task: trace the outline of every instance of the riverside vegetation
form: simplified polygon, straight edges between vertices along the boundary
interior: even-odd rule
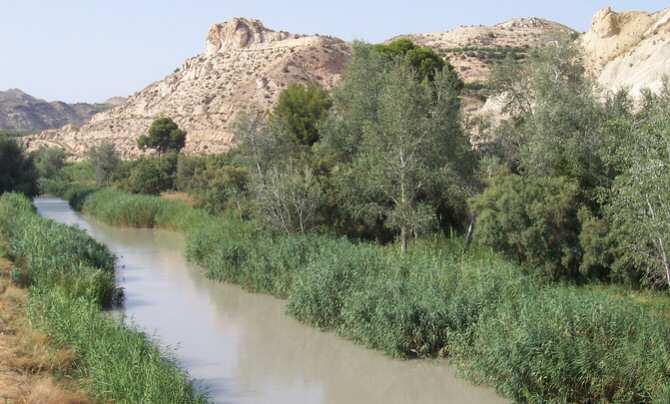
[[[58,347],[67,347],[74,352],[76,376],[81,379],[87,391],[96,399],[130,403],[141,402],[205,402],[204,398],[195,393],[186,375],[141,332],[128,328],[102,311],[103,307],[110,305],[115,294],[114,273],[114,258],[106,248],[96,242],[81,230],[56,223],[38,216],[28,198],[18,194],[7,193],[0,197],[0,236],[16,264],[12,276],[16,283],[29,287],[28,314],[32,325],[48,334]]]
[[[237,121],[238,148],[223,155],[200,157],[179,155],[180,146],[159,148],[160,156],[120,162],[111,145],[101,145],[87,162],[68,165],[41,180],[42,189],[65,197],[74,208],[113,224],[174,229],[186,233],[186,256],[203,267],[209,277],[288,299],[287,311],[298,319],[398,357],[446,356],[473,380],[495,386],[500,393],[518,402],[670,402],[670,339],[668,287],[670,276],[665,239],[670,230],[668,151],[670,87],[655,95],[647,92],[638,111],[625,93],[600,94],[584,73],[574,49],[560,42],[528,54],[522,66],[511,56],[501,60],[487,86],[502,93],[508,120],[495,127],[482,124],[479,130],[493,141],[474,152],[460,119],[462,83],[451,66],[433,52],[402,40],[386,45],[357,44],[341,84],[329,94],[316,86],[290,86],[270,116],[250,111]],[[197,206],[159,197],[161,191],[188,192]],[[154,137],[170,140],[169,131],[182,135],[168,120],[157,126],[172,128]]]

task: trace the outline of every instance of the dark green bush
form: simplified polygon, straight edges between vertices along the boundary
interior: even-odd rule
[[[174,188],[175,175],[177,166],[177,154],[169,154],[161,157],[143,158],[133,162],[129,177],[120,181],[119,184],[121,188],[132,193],[157,195],[164,191],[171,190]]]
[[[26,155],[21,146],[12,138],[0,135],[0,194],[7,192],[20,192],[30,197],[35,196],[38,192],[38,174],[32,157]]]
[[[477,216],[476,238],[481,244],[492,247],[521,263],[528,263],[532,268],[537,268],[549,277],[555,279],[562,278],[573,279],[577,277],[580,257],[579,238],[580,224],[577,216],[580,206],[580,192],[577,184],[564,178],[546,177],[525,177],[514,175],[503,175],[495,178],[490,185],[483,193],[472,199],[472,208]]]

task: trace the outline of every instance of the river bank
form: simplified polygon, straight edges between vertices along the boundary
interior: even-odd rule
[[[543,281],[532,276],[522,268],[484,250],[474,250],[464,254],[457,240],[424,240],[413,246],[411,254],[402,257],[393,249],[319,235],[289,236],[265,232],[253,223],[231,217],[214,217],[180,203],[150,196],[132,195],[116,190],[75,189],[65,191],[72,206],[111,224],[174,229],[185,232],[187,257],[205,268],[207,276],[216,280],[236,283],[249,290],[268,293],[288,299],[288,311],[301,321],[328,330],[394,356],[421,357],[445,356],[472,380],[493,386],[504,396],[516,401],[574,401],[661,402],[670,400],[670,341],[666,315],[657,307],[604,288],[587,288]]]
[[[412,361],[396,360],[343,339],[334,334],[306,326],[285,314],[286,302],[267,295],[246,293],[237,286],[207,279],[202,268],[187,262],[183,254],[185,246],[184,236],[174,232],[158,229],[138,229],[106,225],[89,216],[74,213],[65,202],[52,199],[37,199],[36,203],[39,213],[55,221],[80,226],[119,257],[118,283],[125,291],[124,315],[163,344],[174,347],[177,362],[189,371],[197,386],[208,393],[209,399],[214,402],[243,403],[377,403],[402,404],[410,402],[441,403],[445,401],[493,403],[505,402],[490,389],[474,386],[467,381],[456,377],[455,370],[442,360]]]
[[[123,325],[102,309],[110,306],[115,295],[114,272],[115,259],[105,247],[96,242],[82,230],[56,223],[38,216],[28,198],[17,194],[5,194],[0,197],[0,233],[15,264],[12,274],[13,282],[30,288],[25,306],[31,326],[45,333],[58,349],[69,349],[74,353],[73,366],[74,377],[82,381],[82,388],[95,400],[121,402],[171,402],[188,403],[205,402],[205,397],[195,392],[186,374],[177,367],[167,352],[156,347],[145,334]]]
[[[12,284],[10,278],[12,263],[5,255],[4,249],[0,244],[0,401],[35,404],[86,404],[91,401],[81,390],[81,382],[73,377],[74,352],[67,349],[55,349],[47,336],[32,328],[26,315],[27,291]]]

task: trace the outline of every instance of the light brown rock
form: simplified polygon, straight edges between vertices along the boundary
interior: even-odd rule
[[[187,60],[172,74],[129,97],[126,102],[108,111],[96,115],[86,124],[80,127],[69,125],[57,130],[48,130],[27,139],[28,147],[33,149],[43,144],[62,147],[76,157],[82,157],[92,145],[106,141],[113,142],[126,159],[141,154],[135,140],[146,132],[154,119],[164,116],[170,117],[188,132],[186,153],[209,153],[222,152],[230,148],[234,142],[230,127],[237,113],[245,109],[268,110],[272,106],[282,89],[295,82],[314,82],[331,89],[338,81],[350,54],[350,45],[339,39],[323,36],[305,36],[273,31],[265,27],[257,20],[236,18],[228,22],[212,26],[207,36],[205,53]]]

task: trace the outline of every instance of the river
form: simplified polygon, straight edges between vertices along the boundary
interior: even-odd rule
[[[62,223],[78,226],[109,247],[118,257],[117,282],[125,291],[124,311],[126,320],[153,336],[162,346],[172,350],[178,362],[196,381],[199,388],[208,392],[214,403],[280,403],[333,404],[378,403],[389,404],[422,403],[495,403],[504,402],[492,389],[476,386],[455,376],[455,371],[442,360],[396,360],[343,339],[330,332],[323,332],[300,323],[285,314],[285,302],[266,295],[248,293],[235,286],[207,280],[200,268],[187,262],[183,256],[184,240],[181,234],[164,230],[138,229],[108,226],[72,210],[64,200],[44,196],[34,201],[40,215]]]

